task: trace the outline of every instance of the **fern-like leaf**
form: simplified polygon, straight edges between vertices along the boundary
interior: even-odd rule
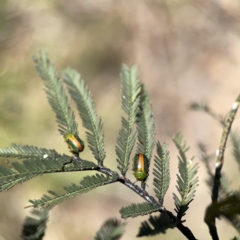
[[[58,154],[55,150],[50,150],[33,146],[26,145],[12,144],[12,147],[9,147],[5,149],[0,149],[0,157],[12,158],[25,159],[45,159],[49,157],[52,158],[59,155]]]
[[[76,104],[82,120],[84,126],[87,130],[86,135],[87,133],[87,140],[90,148],[94,156],[97,161],[102,162],[106,156],[104,148],[104,141],[103,124],[101,118],[97,116],[91,92],[88,89],[85,83],[78,72],[72,69],[66,68],[62,73],[63,78],[68,87],[69,92]]]
[[[125,224],[120,222],[119,220],[111,218],[106,221],[99,230],[94,238],[94,240],[119,240],[121,237],[124,231]]]
[[[41,208],[45,208],[49,209],[55,206],[56,205],[61,203],[65,201],[70,198],[77,196],[75,195],[86,193],[100,186],[102,186],[116,181],[118,179],[114,176],[111,180],[108,176],[106,176],[98,174],[91,176],[87,176],[85,177],[81,180],[79,185],[73,184],[70,185],[62,188],[68,193],[62,194],[64,195],[59,195],[52,191],[48,191],[52,196],[47,195],[43,195],[42,199],[36,200],[29,200],[29,202],[33,204],[32,205],[28,207]]]
[[[147,236],[151,236],[162,233],[165,234],[167,229],[176,227],[179,222],[177,222],[170,218],[168,214],[166,212],[162,212],[159,216],[150,216],[148,220],[141,223],[141,226],[139,230],[138,237]]]
[[[138,138],[137,151],[138,153],[142,153],[147,157],[148,161],[147,172],[149,167],[153,149],[155,144],[154,133],[155,123],[154,125],[153,113],[150,104],[150,98],[145,89],[144,85],[142,83],[141,88],[140,102],[137,117],[138,115],[137,123],[136,121],[137,126]]]
[[[124,177],[128,169],[130,155],[132,151],[135,142],[136,136],[136,132],[133,128],[133,126],[136,121],[137,116],[137,112],[140,100],[140,95],[141,87],[138,78],[138,73],[136,65],[129,69],[126,65],[123,65],[121,71],[122,89],[121,94],[122,108],[127,115],[129,120],[122,118],[122,126],[119,132],[119,136],[118,136],[116,149],[118,168],[121,172]]]
[[[129,132],[129,125],[128,121],[124,118],[122,116],[122,126],[119,132],[119,135],[117,141],[117,145],[115,149],[117,154],[118,158],[117,157],[118,168],[124,176],[128,168],[130,155],[132,151],[133,147],[135,143],[136,137],[136,132],[132,131]]]
[[[198,164],[192,165],[192,160],[191,158],[188,162],[186,155],[185,154],[189,147],[187,147],[186,143],[182,141],[182,134],[178,134],[173,137],[173,140],[175,144],[179,151],[179,158],[178,156],[179,162],[178,166],[179,170],[179,174],[177,174],[177,189],[181,197],[181,199],[178,198],[176,194],[173,194],[173,196],[176,208],[177,215],[180,220],[185,214],[191,201],[192,201],[195,193],[198,181],[198,177],[196,177],[197,172],[198,168]]]
[[[159,141],[157,144],[157,156],[155,156],[154,161],[154,166],[153,173],[154,177],[153,181],[154,189],[156,196],[159,200],[162,204],[163,203],[163,199],[169,187],[170,181],[170,175],[169,164],[170,158],[168,150],[168,145],[164,143],[162,146]]]
[[[132,218],[136,217],[140,215],[143,216],[154,212],[159,211],[159,209],[156,205],[146,202],[142,203],[136,204],[132,204],[126,207],[124,207],[120,209],[121,217],[124,218],[132,217]]]
[[[59,132],[63,135],[70,133],[78,135],[77,124],[75,120],[74,112],[71,109],[69,105],[67,96],[64,91],[62,84],[57,74],[55,67],[48,57],[45,52],[39,52],[39,57],[33,56],[33,59],[36,64],[35,68],[38,74],[43,81],[44,85],[44,89],[47,95],[48,101],[52,108],[55,113],[59,129],[58,128]]]
[[[78,171],[95,169],[99,168],[95,164],[89,161],[82,160],[81,163],[74,161],[70,164],[67,164],[64,168],[64,164],[70,162],[73,158],[65,155],[59,155],[53,158],[48,157],[43,160],[41,155],[40,158],[36,158],[36,156],[34,160],[25,160],[21,163],[17,162],[12,162],[9,168],[5,168],[0,165],[0,191],[6,191],[18,184],[19,184],[46,173],[51,173],[69,171]]]
[[[21,237],[22,240],[40,240],[44,237],[47,225],[48,217],[48,212],[49,211],[45,210],[40,211],[35,209],[32,212],[32,213],[35,217],[30,216],[26,217],[25,221],[24,222]]]
[[[238,165],[238,166],[240,170],[240,149],[239,145],[240,141],[240,133],[239,131],[235,131],[234,133],[230,135],[231,139],[232,146],[233,150],[232,149],[234,159],[235,159]]]

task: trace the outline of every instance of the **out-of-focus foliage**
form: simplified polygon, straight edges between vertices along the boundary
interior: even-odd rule
[[[166,231],[167,229],[176,227],[177,223],[172,220],[168,215],[166,212],[164,212],[157,216],[150,216],[148,220],[141,223],[141,226],[139,230],[138,237],[147,236],[151,236],[156,235],[160,233],[166,233]],[[179,221],[180,223],[180,220]]]
[[[26,217],[24,222],[22,231],[21,238],[23,240],[39,240],[43,239],[46,230],[48,218],[48,211],[46,210],[39,211],[37,210],[33,210],[32,212],[33,216],[30,216]]]
[[[212,204],[207,207],[205,214],[204,220],[208,225],[216,218],[220,218],[221,215],[225,218],[240,232],[240,222],[239,224],[240,217],[240,207],[239,200],[240,202],[239,196],[239,192],[233,192],[229,194],[226,194],[224,198],[223,198],[217,202],[213,202]]]
[[[124,230],[125,224],[120,222],[119,220],[111,218],[104,222],[103,226],[101,227],[94,238],[94,240],[119,240],[123,234]]]

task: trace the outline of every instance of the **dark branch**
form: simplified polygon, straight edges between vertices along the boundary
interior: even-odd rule
[[[230,133],[231,127],[234,119],[237,112],[240,100],[240,94],[233,104],[232,108],[228,117],[225,125],[223,131],[221,139],[220,146],[217,152],[217,158],[215,166],[215,170],[214,185],[212,191],[212,202],[213,202],[218,200],[218,195],[219,191],[221,174],[221,170],[223,165],[224,159],[224,154],[228,137]]]
[[[224,160],[224,156],[227,140],[231,130],[231,127],[238,109],[240,101],[240,94],[235,101],[232,106],[232,108],[226,121],[227,122],[223,124],[224,128],[223,131],[219,148],[216,153],[217,157],[216,163],[215,166],[215,170],[214,183],[212,191],[212,204],[216,203],[218,200],[219,191],[220,185],[221,174],[221,170],[223,166]],[[210,234],[211,234],[213,240],[217,240],[219,239],[216,226],[215,219],[214,217],[207,225],[208,225]]]

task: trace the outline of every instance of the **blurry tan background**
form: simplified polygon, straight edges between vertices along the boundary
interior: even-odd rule
[[[41,49],[47,51],[58,70],[70,66],[77,69],[85,80],[93,94],[98,114],[103,118],[105,133],[105,141],[107,153],[106,165],[116,170],[115,143],[122,113],[120,105],[120,86],[119,71],[123,62],[129,65],[137,64],[140,72],[140,76],[151,96],[156,124],[156,139],[169,143],[171,158],[171,185],[165,200],[165,207],[173,211],[172,192],[176,191],[177,153],[167,133],[182,132],[187,143],[191,146],[189,157],[196,155],[194,162],[200,162],[199,177],[199,186],[195,197],[186,216],[186,224],[198,239],[210,239],[207,227],[203,222],[205,208],[210,202],[210,193],[205,183],[206,176],[204,167],[200,161],[196,143],[202,141],[208,145],[210,152],[215,152],[219,144],[222,129],[215,121],[202,113],[190,112],[186,105],[191,101],[208,100],[209,104],[219,113],[227,113],[240,90],[240,3],[236,0],[197,0],[193,1],[187,0],[150,0],[146,1],[134,0],[125,1],[103,0],[43,0],[39,1],[23,0],[0,0],[0,147],[5,148],[13,142],[54,149],[62,153],[68,153],[67,147],[57,130],[54,116],[47,102],[45,94],[42,90],[42,84],[35,72],[31,56]],[[135,202],[143,202],[141,198],[120,184],[116,184],[97,189],[87,194],[76,197],[52,209],[45,240],[91,239],[104,221],[110,217],[120,218],[119,209]],[[0,239],[20,239],[21,223],[30,210],[23,207],[29,205],[28,200],[40,198],[49,189],[62,192],[61,186],[67,185],[71,182],[79,182],[85,173],[65,173],[44,175],[16,187],[7,192],[0,193]],[[230,156],[231,149],[228,144],[225,166],[223,170],[227,173],[233,189],[239,187],[239,175],[237,166]],[[128,220],[124,240],[136,239],[137,229],[146,216]],[[221,239],[229,239],[238,233],[226,222],[222,220],[217,222]],[[141,239],[185,239],[179,230],[168,230],[166,235]],[[88,147],[81,156],[89,160],[93,159]],[[148,191],[153,192],[150,178]],[[239,116],[233,126],[239,127]],[[83,133],[83,129],[79,118],[79,130]],[[130,169],[127,177],[133,178]]]

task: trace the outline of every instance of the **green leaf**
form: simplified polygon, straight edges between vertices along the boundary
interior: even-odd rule
[[[127,115],[129,119],[122,118],[122,124],[117,141],[116,151],[117,157],[118,168],[121,172],[124,177],[128,169],[130,156],[136,139],[136,132],[133,128],[134,123],[136,122],[137,116],[138,107],[139,107],[141,87],[138,78],[138,72],[136,66],[131,67],[130,69],[125,65],[123,65],[120,76],[121,76],[122,84],[121,98],[122,102],[122,108]]]
[[[46,173],[50,173],[70,171],[79,171],[97,169],[97,165],[91,162],[83,160],[80,163],[74,160],[71,164],[63,165],[73,160],[71,157],[64,155],[56,155],[54,158],[49,156],[44,159],[43,160],[41,154],[40,157],[36,159],[36,155],[32,160],[25,160],[21,163],[17,162],[11,162],[11,168],[5,168],[0,165],[0,191],[6,191],[18,184],[19,184]]]
[[[196,177],[197,172],[198,168],[198,164],[192,165],[192,159],[187,160],[186,154],[184,154],[188,151],[189,147],[187,147],[186,143],[182,141],[182,135],[180,134],[176,134],[173,138],[173,142],[174,142],[179,151],[179,165],[178,163],[179,174],[177,174],[177,186],[176,186],[181,198],[179,199],[177,195],[173,193],[173,196],[176,208],[175,210],[179,216],[177,216],[180,220],[184,215],[187,210],[190,203],[193,199],[196,190],[195,190],[198,185],[198,177]]]
[[[112,218],[110,219],[108,219],[99,230],[94,238],[94,240],[119,240],[121,237],[124,231],[125,224],[120,222],[119,220]]]
[[[156,155],[154,159],[154,163],[153,176],[154,174],[153,184],[155,188],[154,189],[156,196],[162,203],[163,201],[163,199],[169,187],[170,181],[170,175],[169,164],[170,158],[168,150],[168,145],[164,143],[162,146],[159,141],[157,144],[157,157]]]
[[[87,130],[86,135],[87,133],[87,140],[90,148],[94,156],[97,161],[102,162],[106,156],[104,148],[104,141],[103,124],[101,118],[97,116],[94,106],[94,104],[91,93],[88,89],[85,83],[78,72],[72,69],[68,68],[64,70],[63,69],[62,74],[63,78],[68,87],[69,92],[76,104],[81,118],[84,126]]]
[[[58,128],[59,132],[63,135],[70,133],[78,135],[77,124],[75,120],[74,112],[71,109],[69,105],[67,96],[64,91],[62,84],[57,74],[55,67],[48,57],[46,53],[40,51],[38,58],[35,56],[32,57],[36,65],[35,67],[37,72],[42,79],[44,84],[44,89],[47,95],[48,101],[52,108],[55,113],[59,129]]]
[[[52,158],[59,155],[58,154],[55,150],[50,150],[33,146],[26,145],[12,144],[12,147],[9,147],[5,149],[0,149],[0,157],[14,158],[23,159],[45,159],[49,157]]]
[[[146,156],[148,160],[148,164],[147,169],[149,169],[150,161],[152,156],[152,152],[155,144],[154,131],[155,126],[153,117],[153,113],[150,104],[150,98],[145,89],[144,85],[142,83],[141,87],[141,91],[139,107],[137,115],[138,116],[136,124],[137,124],[138,140],[137,149],[137,153],[141,153],[145,155]]]
[[[47,195],[43,195],[42,199],[36,200],[29,200],[29,202],[33,204],[32,205],[27,207],[41,208],[45,208],[49,209],[55,206],[56,205],[61,203],[65,201],[70,198],[77,196],[75,195],[86,193],[100,186],[106,185],[116,181],[117,180],[117,176],[112,176],[114,177],[110,179],[107,175],[107,177],[101,174],[102,175],[98,174],[91,176],[87,176],[85,177],[81,180],[79,185],[73,184],[63,187],[64,189],[67,193],[60,195],[52,191],[48,191],[52,196]]]
[[[119,135],[117,141],[117,145],[115,149],[118,157],[117,159],[118,167],[116,167],[120,170],[123,175],[125,175],[126,171],[128,170],[129,160],[133,147],[135,143],[136,137],[136,132],[134,131],[129,130],[129,124],[127,120],[126,119],[122,117],[122,126],[119,132]]]
[[[176,227],[180,222],[176,222],[172,219],[170,218],[168,214],[164,211],[158,216],[150,216],[148,221],[145,221],[141,223],[141,226],[139,230],[138,237],[147,236],[151,236],[162,233],[165,234],[167,229]]]
[[[43,239],[47,227],[48,215],[48,211],[46,210],[39,211],[34,209],[32,212],[32,213],[35,217],[30,216],[26,217],[25,221],[24,222],[21,237],[22,240],[39,240]]]
[[[132,204],[129,206],[121,208],[120,211],[122,218],[126,218],[131,217],[133,218],[139,216],[139,215],[143,216],[154,212],[159,211],[159,208],[153,204],[146,202],[142,203],[136,204]]]
[[[198,145],[200,152],[200,158],[203,162],[205,166],[208,177],[206,180],[207,186],[208,186],[210,191],[212,190],[212,187],[214,183],[214,173],[212,172],[211,165],[212,165],[211,161],[214,157],[215,159],[215,154],[208,154],[207,150],[207,146],[202,143],[199,143]],[[229,186],[229,182],[225,174],[223,173],[221,173],[221,180],[220,178],[221,183],[219,191],[219,195],[223,195],[227,193],[228,191]]]

